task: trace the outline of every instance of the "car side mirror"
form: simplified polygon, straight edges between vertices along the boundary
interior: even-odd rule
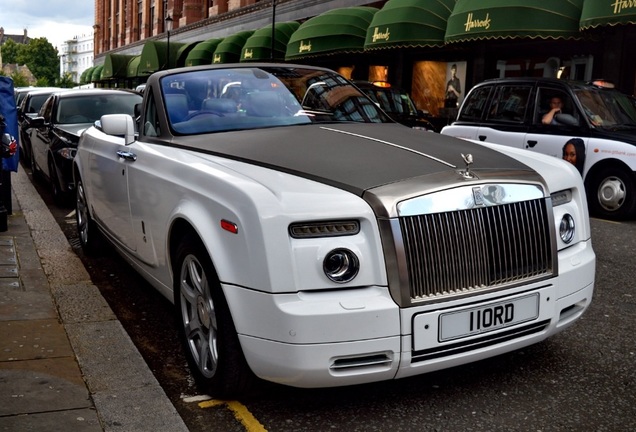
[[[579,121],[573,116],[569,114],[560,113],[555,115],[555,119],[558,123],[569,126],[579,126]]]
[[[125,146],[131,144],[135,141],[134,124],[133,119],[130,115],[124,114],[110,114],[106,115],[103,115],[100,120],[102,131],[107,134],[110,135],[123,137]]]
[[[29,120],[29,127],[33,128],[37,128],[42,127],[46,125],[46,121],[45,121],[44,117],[34,117]]]

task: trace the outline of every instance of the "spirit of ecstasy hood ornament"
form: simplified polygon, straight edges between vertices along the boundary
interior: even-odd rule
[[[473,158],[472,154],[461,154],[462,157],[466,165],[466,169],[463,171],[459,171],[460,175],[466,179],[470,179],[475,178],[474,174],[470,172],[470,168],[473,163]]]

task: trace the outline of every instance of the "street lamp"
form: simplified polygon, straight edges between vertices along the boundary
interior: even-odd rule
[[[276,0],[272,0],[272,28],[270,54],[270,58],[273,62],[275,56],[274,52],[275,46],[275,30],[276,8]]]
[[[166,65],[165,69],[169,69],[170,52],[169,48],[170,40],[170,31],[172,30],[173,22],[173,18],[169,15],[167,15],[165,19],[165,29],[167,33],[167,37],[166,58]]]

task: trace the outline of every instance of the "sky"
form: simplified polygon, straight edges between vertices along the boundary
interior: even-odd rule
[[[92,27],[94,23],[94,0],[0,0],[0,27],[4,28],[5,34],[22,35],[26,27],[28,37],[33,38],[45,37],[58,50],[62,43],[76,36],[91,35],[93,31]]]

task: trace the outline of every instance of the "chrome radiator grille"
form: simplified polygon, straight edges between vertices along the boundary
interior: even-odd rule
[[[553,271],[552,248],[548,213],[545,199],[534,200],[482,208],[404,217],[399,218],[409,279],[411,301],[414,302],[504,286],[535,278],[549,276]]]

